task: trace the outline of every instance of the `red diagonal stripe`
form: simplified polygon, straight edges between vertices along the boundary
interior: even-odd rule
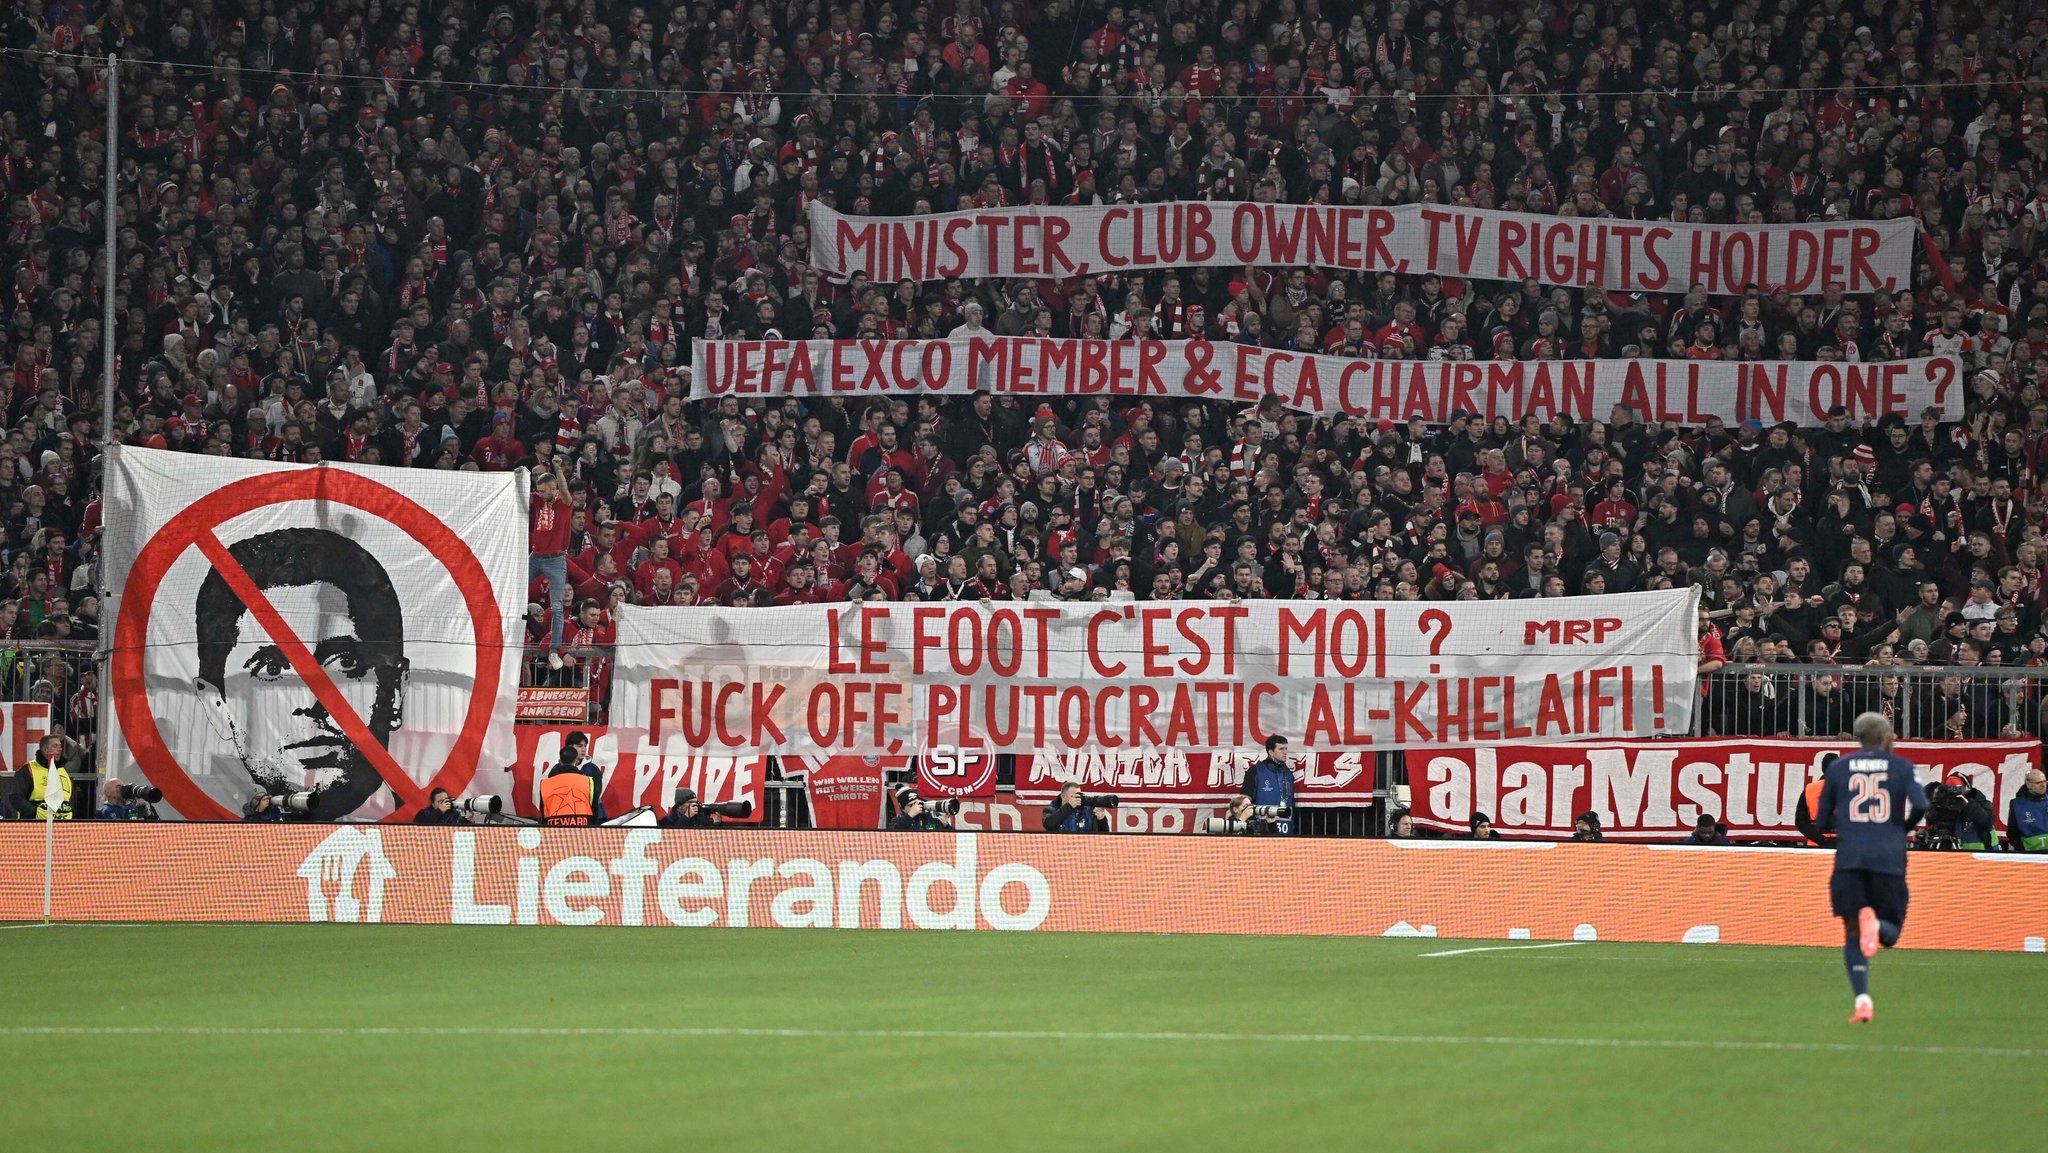
[[[278,611],[210,528],[198,535],[195,543],[255,618],[344,733],[406,805],[420,806],[426,803],[425,794],[370,731],[312,653],[293,633]]]

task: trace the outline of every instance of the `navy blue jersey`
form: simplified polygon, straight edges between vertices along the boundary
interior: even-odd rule
[[[1889,751],[1859,750],[1839,756],[1825,771],[1818,816],[1820,830],[1837,834],[1835,870],[1858,869],[1879,873],[1903,875],[1906,871],[1906,833],[1919,821],[1929,804],[1910,761]]]

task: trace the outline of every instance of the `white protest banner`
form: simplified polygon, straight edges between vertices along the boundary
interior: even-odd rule
[[[1687,731],[1694,704],[1697,588],[1567,599],[1461,602],[880,603],[731,609],[626,607],[621,616],[611,731],[660,748],[804,755],[919,753],[944,746],[983,752],[1057,753],[1168,747],[1216,749],[1255,746],[1274,733],[1313,749],[1371,749],[1646,736]]]
[[[1605,837],[1623,840],[1684,840],[1702,814],[1720,819],[1733,840],[1800,840],[1794,816],[1804,787],[1820,776],[1824,759],[1853,749],[1854,741],[1764,737],[1739,738],[1600,744],[1506,745],[1458,750],[1414,750],[1406,754],[1413,817],[1422,827],[1464,833],[1474,814],[1486,814],[1503,836],[1570,838],[1577,815],[1588,810],[1599,815]],[[1896,751],[1914,762],[1924,783],[1960,771],[1989,797],[2009,798],[2042,758],[2039,741],[1899,741]],[[1998,801],[1995,819],[2003,826],[2004,804]]]
[[[1206,341],[991,337],[935,340],[698,340],[694,347],[691,398],[704,400],[731,395],[772,401],[787,396],[933,395],[964,396],[980,390],[1029,397],[1181,397],[1251,403],[1271,394],[1293,409],[1318,415],[1349,414],[1375,420],[1446,422],[1459,409],[1487,418],[1564,413],[1581,421],[1606,419],[1615,404],[1628,404],[1642,421],[1702,424],[1708,417],[1820,426],[1832,406],[1844,405],[1852,419],[1871,420],[1890,412],[1918,413],[1932,405],[1947,419],[1960,419],[1967,397],[1958,360],[1948,356],[1885,362],[1757,362],[1676,360],[1454,361],[1352,358]]]
[[[255,794],[315,791],[310,814],[321,819],[407,818],[439,786],[455,794],[501,794],[509,783],[520,639],[527,584],[526,491],[518,473],[459,473],[328,464],[306,467],[117,446],[108,469],[106,550],[112,615],[110,767],[131,780],[135,769],[164,792],[166,810],[191,819],[237,819]]]
[[[1006,208],[903,217],[848,217],[814,200],[809,209],[811,262],[822,271],[843,278],[857,271],[882,282],[996,277],[1053,279],[1181,267],[1311,266],[1347,271],[1410,273],[1603,289],[1616,292],[1682,293],[1696,286],[1713,295],[1740,295],[1752,289],[1813,295],[1834,283],[1851,294],[1897,289],[1909,282],[1916,234],[1912,219],[1780,225],[1701,225],[1608,218],[1586,218],[1424,205],[1381,207],[1181,201],[1139,205]]]

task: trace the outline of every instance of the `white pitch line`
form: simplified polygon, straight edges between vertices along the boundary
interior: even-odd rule
[[[714,1039],[722,1038],[986,1041],[1253,1043],[1342,1045],[1423,1045],[1862,1054],[2037,1060],[2048,1056],[2048,1048],[1868,1044],[1843,1042],[1463,1035],[1418,1035],[1318,1033],[770,1028],[748,1027],[342,1026],[0,1026],[0,1037],[105,1036],[242,1037],[508,1037]]]
[[[1419,954],[1423,958],[1434,958],[1458,956],[1468,954],[1507,951],[1520,951],[1536,949],[1550,949],[1566,947],[1587,943],[1576,941],[1475,947]]]

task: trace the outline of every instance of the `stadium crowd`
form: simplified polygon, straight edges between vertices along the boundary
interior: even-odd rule
[[[1182,0],[1151,6],[1049,0],[637,5],[608,0],[447,3],[72,0],[10,7],[0,59],[1,360],[13,369],[6,440],[0,443],[0,630],[12,643],[96,636],[98,437],[204,454],[559,475],[536,499],[531,639],[562,663],[609,641],[619,604],[1058,597],[1504,598],[1701,585],[1703,661],[2048,665],[2043,625],[2048,421],[2048,9],[2020,0],[1962,6],[1913,0],[1543,3]],[[1890,359],[1949,352],[1964,358],[1971,398],[1959,423],[1912,411],[1812,428],[1549,419],[1390,423],[1202,401],[826,400],[754,408],[685,401],[692,339],[742,335],[908,337],[980,332],[1189,336],[1384,358]],[[1916,217],[1923,243],[1910,292],[1654,296],[1311,268],[1204,269],[1059,281],[827,282],[805,264],[810,202],[861,215],[1199,198],[1376,204],[1426,203],[1720,223]],[[115,411],[100,413],[102,196],[110,178],[119,202]],[[102,164],[109,51],[122,56],[119,170]],[[55,699],[94,690],[63,662]]]

